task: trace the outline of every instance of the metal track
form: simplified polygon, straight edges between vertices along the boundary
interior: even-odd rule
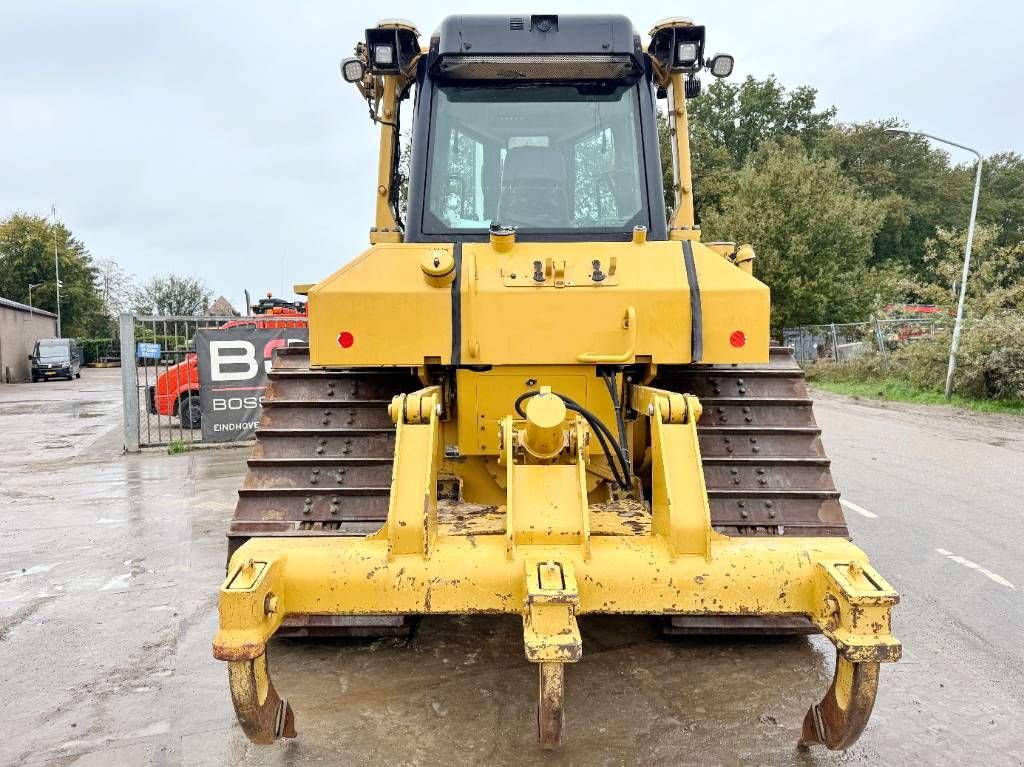
[[[229,533],[231,552],[252,535],[269,536],[365,535],[378,529],[386,519],[394,448],[394,428],[385,408],[395,394],[416,390],[420,384],[411,371],[390,369],[325,371],[309,369],[308,347],[280,349],[266,392],[257,439]],[[653,386],[696,395],[705,407],[698,429],[713,528],[727,535],[849,536],[802,372],[788,347],[773,347],[766,365],[695,365],[660,368]]]
[[[391,481],[395,431],[386,408],[394,395],[419,389],[421,385],[412,373],[401,369],[323,371],[309,368],[309,347],[291,347],[278,350],[263,401],[263,413],[229,532],[228,557],[250,537],[297,536],[363,536],[378,530],[386,520]],[[289,636],[326,635],[368,636],[407,635],[412,624],[405,616],[363,616],[359,617],[303,615],[288,617],[280,633]]]
[[[308,347],[293,347],[279,350],[264,397],[262,418],[229,533],[231,553],[251,536],[276,536],[365,535],[378,529],[386,519],[391,480],[395,430],[386,409],[393,395],[420,387],[417,378],[402,370],[323,371],[310,369]]]
[[[698,430],[713,528],[726,535],[850,536],[814,417],[803,372],[789,347],[771,347],[769,363],[761,365],[697,365],[660,368],[652,386],[697,396],[704,407]]]

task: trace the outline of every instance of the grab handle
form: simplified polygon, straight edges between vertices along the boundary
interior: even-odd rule
[[[628,306],[623,322],[623,328],[627,330],[628,336],[627,350],[619,354],[604,354],[593,352],[586,352],[578,355],[577,360],[584,363],[611,364],[628,362],[632,360],[635,355],[638,333],[637,311],[633,306]]]

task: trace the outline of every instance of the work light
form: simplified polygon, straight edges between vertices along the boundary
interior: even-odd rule
[[[353,83],[359,82],[363,79],[365,72],[365,67],[363,63],[359,58],[352,57],[344,59],[341,63],[341,70],[343,78],[346,82]]]
[[[677,47],[676,65],[684,69],[691,69],[696,65],[699,54],[698,43],[691,41],[685,41],[679,43]]]
[[[729,76],[732,72],[734,65],[734,57],[728,54],[717,54],[711,59],[710,70],[712,75],[718,78],[724,78]]]
[[[393,46],[386,44],[379,44],[374,46],[373,55],[375,64],[382,67],[390,67],[394,62],[394,50]]]

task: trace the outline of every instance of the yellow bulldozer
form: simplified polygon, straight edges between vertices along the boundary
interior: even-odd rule
[[[693,210],[686,100],[700,95],[699,72],[728,77],[733,57],[705,54],[705,28],[685,19],[669,19],[652,28],[646,46],[628,18],[610,15],[449,16],[426,41],[408,21],[387,20],[367,30],[341,72],[365,100],[380,131],[375,220],[368,249],[316,284],[295,287],[309,298],[309,346],[277,350],[254,450],[229,532],[229,566],[220,593],[214,656],[228,663],[231,698],[243,730],[256,744],[296,735],[293,711],[270,681],[267,644],[275,634],[400,633],[419,615],[494,613],[521,615],[526,659],[538,668],[537,732],[542,748],[555,748],[562,738],[564,670],[584,652],[577,617],[594,613],[655,615],[670,633],[823,633],[837,648],[834,681],[805,717],[799,743],[845,749],[859,737],[874,706],[880,663],[899,660],[902,646],[891,634],[890,612],[899,597],[850,539],[801,371],[789,350],[770,345],[770,289],[754,277],[751,245],[702,241]],[[666,212],[656,115],[664,99],[673,151],[674,210]],[[402,105],[411,124],[411,155],[402,159]]]

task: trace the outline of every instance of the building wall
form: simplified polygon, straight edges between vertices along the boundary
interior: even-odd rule
[[[44,314],[32,313],[0,304],[0,383],[13,383],[29,381],[31,368],[28,358],[36,341],[41,338],[47,338],[56,336],[56,318]]]

